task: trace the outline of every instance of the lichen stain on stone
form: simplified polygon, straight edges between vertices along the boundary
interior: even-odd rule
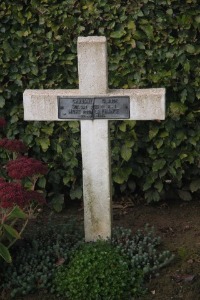
[[[94,240],[98,238],[100,236],[102,236],[102,228],[101,221],[100,219],[96,217],[96,213],[97,213],[94,208],[95,203],[99,202],[98,201],[98,199],[95,199],[94,191],[92,191],[91,184],[88,182],[86,187],[85,188],[87,191],[87,199],[84,199],[88,202],[85,205],[87,206],[86,210],[87,214],[87,216],[85,216],[91,220],[87,220],[86,218],[85,222],[87,222],[91,225],[87,226],[89,227],[89,233],[90,239]]]

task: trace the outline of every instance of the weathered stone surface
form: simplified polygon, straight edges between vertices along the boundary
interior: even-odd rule
[[[68,121],[71,119],[58,119],[58,96],[73,97],[99,97],[117,97],[126,96],[130,97],[130,116],[129,120],[152,120],[156,119],[163,120],[165,117],[165,88],[153,89],[122,89],[108,90],[106,37],[78,37],[78,59],[79,81],[79,90],[26,90],[24,93],[24,116],[25,120],[50,121]],[[110,151],[110,145],[108,120],[104,119],[97,119],[93,120],[81,120],[81,140],[83,164],[83,178],[84,212],[85,236],[86,241],[93,241],[100,237],[104,239],[111,236],[112,212],[111,206]]]
[[[112,211],[111,208],[110,160],[109,129],[107,120],[81,120],[81,142],[82,152],[83,174],[84,215],[85,237],[86,241],[90,241],[95,240],[99,237],[106,239],[106,238],[111,236]],[[106,41],[105,37],[90,37],[86,38],[78,38],[78,59],[79,81],[79,89],[81,95],[98,95],[107,93],[107,58]]]
[[[85,95],[98,95],[107,93],[107,89],[108,85],[107,80],[108,80],[107,71],[107,49],[106,38],[103,36],[98,37],[96,36],[92,36],[88,37],[78,37],[78,61],[79,83],[79,89],[82,94],[83,90]]]
[[[85,237],[87,241],[92,241],[100,237],[105,239],[111,235],[112,212],[111,207],[111,197],[110,160],[109,129],[107,120],[100,120],[90,121],[86,120],[81,122],[81,143],[82,151],[83,173],[83,185],[84,207],[84,215]]]
[[[156,89],[124,89],[108,90],[103,96],[107,97],[114,96],[130,96],[130,120],[156,120],[154,119],[165,120],[165,88],[158,88]],[[83,95],[80,90],[26,90],[24,93],[24,116],[25,120],[33,121],[34,120],[47,121],[51,120],[62,121],[64,120],[58,118],[58,112],[57,97],[60,96],[79,96]],[[91,96],[97,96],[96,94]]]

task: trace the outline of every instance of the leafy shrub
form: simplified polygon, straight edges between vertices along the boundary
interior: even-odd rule
[[[115,191],[128,192],[140,191],[148,202],[157,201],[173,190],[178,197],[189,201],[194,193],[200,190],[200,173],[199,162],[200,140],[199,104],[200,94],[199,57],[200,53],[199,40],[200,21],[198,0],[181,1],[177,0],[116,1],[56,0],[40,0],[26,1],[16,0],[15,2],[2,0],[0,6],[1,29],[0,34],[0,57],[1,79],[0,100],[1,115],[7,115],[10,121],[7,128],[8,138],[19,136],[31,149],[30,154],[48,163],[50,168],[47,186],[55,203],[59,202],[58,209],[61,209],[62,197],[54,198],[55,194],[65,194],[73,199],[81,197],[81,168],[79,126],[79,122],[23,122],[22,94],[25,89],[52,88],[78,88],[76,45],[78,36],[104,35],[108,38],[109,88],[139,88],[166,87],[167,119],[162,122],[158,120],[147,122],[111,122],[112,175]],[[40,186],[45,186],[45,181],[39,181]],[[1,153],[2,160],[5,155]]]
[[[129,265],[126,257],[120,254],[120,253],[117,249],[107,242],[103,241],[99,241],[82,245],[77,251],[67,267],[64,266],[59,269],[55,277],[55,282],[56,290],[62,295],[64,295],[70,299],[77,300],[81,299],[85,300],[106,299],[127,299],[130,297],[132,285],[132,279],[130,275]],[[140,275],[137,276],[137,281],[140,281]]]
[[[10,265],[3,265],[3,275],[2,284],[0,284],[0,290],[11,291],[11,297],[29,294],[39,290],[42,290],[50,292],[54,292],[52,284],[52,279],[56,270],[60,264],[67,264],[70,256],[76,247],[82,240],[82,234],[80,230],[74,228],[75,224],[70,222],[65,225],[52,226],[48,223],[46,228],[40,228],[39,231],[32,235],[32,239],[26,239],[18,242],[12,250],[13,256],[13,263]]]
[[[156,237],[153,228],[146,227],[144,231],[138,230],[135,235],[132,235],[130,230],[119,227],[114,230],[111,242],[99,241],[95,243],[83,244],[76,252],[68,266],[62,266],[55,275],[55,282],[56,290],[62,295],[64,295],[70,299],[128,299],[132,296],[137,296],[147,291],[143,285],[145,277],[147,279],[150,275],[157,274],[160,269],[170,263],[174,257],[169,251],[160,251],[157,247],[161,242],[159,237]]]
[[[21,238],[21,235],[27,225],[29,218],[36,215],[37,207],[45,203],[44,195],[35,190],[35,185],[39,177],[47,173],[47,166],[40,161],[23,155],[21,154],[28,151],[26,146],[22,141],[15,139],[9,139],[5,137],[0,140],[0,148],[6,155],[7,159],[5,158],[0,164],[0,239],[0,258],[3,258],[6,262],[11,263],[12,259],[9,249],[16,241],[16,240]],[[5,127],[6,123],[4,119],[0,119],[0,127]]]
[[[3,258],[7,263],[11,263],[12,262],[12,258],[9,249],[16,241],[17,240],[21,238],[21,235],[26,225],[27,225],[28,217],[19,207],[15,205],[16,206],[10,207],[5,209],[4,207],[0,207],[0,222],[1,220],[0,227],[0,258]],[[24,222],[20,230],[20,231],[15,229],[16,225],[15,224],[20,221],[24,221]]]

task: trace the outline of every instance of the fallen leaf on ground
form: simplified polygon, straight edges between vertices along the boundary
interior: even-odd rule
[[[173,276],[172,274],[172,279],[176,281],[174,282],[180,283],[178,282],[183,282],[187,283],[188,282],[192,282],[194,280],[195,276],[195,275],[184,274],[180,275],[178,274],[174,274]]]

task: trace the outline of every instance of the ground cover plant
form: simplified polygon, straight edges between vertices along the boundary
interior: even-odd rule
[[[59,294],[64,295],[69,299],[117,299],[130,298],[132,283],[132,278],[129,270],[128,261],[125,256],[122,256],[118,250],[105,241],[98,241],[93,243],[84,244],[75,254],[69,265],[70,266],[63,266],[56,274],[54,283],[55,282],[56,289]],[[135,281],[140,281],[140,275]],[[138,294],[140,291],[138,288]]]
[[[26,238],[17,245],[13,251],[13,263],[9,267],[4,263],[3,268],[4,273],[3,280],[3,285],[1,285],[1,290],[9,291],[11,298],[18,296],[25,295],[43,290],[53,293],[55,290],[52,281],[55,271],[58,267],[64,263],[68,263],[70,255],[82,240],[83,235],[79,229],[74,230],[73,222],[69,222],[68,224],[60,226],[52,226],[51,223],[46,224],[46,230],[44,227],[42,232],[36,230],[32,235],[32,237]]]
[[[94,299],[124,299],[124,294],[128,299],[131,295],[134,296],[142,295],[146,290],[144,285],[149,276],[157,273],[164,266],[170,263],[173,259],[173,255],[158,248],[160,241],[155,235],[151,229],[139,231],[133,236],[127,229],[119,228],[113,231],[113,237],[111,241],[99,241],[95,243],[84,243],[82,231],[78,228],[76,223],[61,224],[57,226],[52,226],[50,221],[45,227],[43,231],[41,229],[30,238],[29,235],[19,244],[13,248],[13,265],[3,265],[3,274],[0,287],[2,294],[9,294],[13,298],[41,291],[57,296],[61,299]]]

